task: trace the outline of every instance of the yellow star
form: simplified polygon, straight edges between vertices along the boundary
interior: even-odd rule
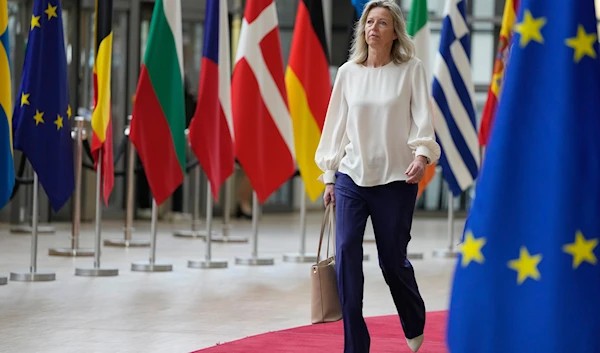
[[[63,118],[58,114],[57,113],[57,118],[54,122],[55,125],[57,125],[57,131],[63,128]]]
[[[576,37],[569,38],[565,40],[566,45],[574,49],[574,59],[577,64],[586,54],[592,58],[596,59],[596,53],[594,47],[597,37],[595,31],[591,32],[588,34],[583,26],[579,25]]]
[[[519,259],[509,261],[508,267],[518,272],[517,282],[520,286],[527,278],[531,278],[535,280],[540,280],[541,276],[537,268],[538,265],[542,259],[542,255],[540,254],[535,255],[531,256],[525,246],[520,247],[520,255]]]
[[[529,10],[525,10],[523,22],[519,23],[515,25],[515,31],[521,35],[520,40],[520,46],[524,47],[532,40],[542,44],[544,41],[543,37],[541,33],[541,29],[546,23],[546,17],[541,17],[537,19],[534,18]]]
[[[593,265],[597,264],[597,258],[593,252],[594,248],[598,245],[598,239],[586,240],[581,231],[577,231],[575,237],[575,241],[576,242],[564,245],[562,249],[564,252],[573,256],[573,267],[574,269],[578,268],[580,264],[584,261],[586,261]]]
[[[487,240],[483,237],[475,239],[472,232],[468,231],[463,242],[460,246],[459,250],[462,255],[462,262],[461,260],[462,267],[467,267],[472,260],[481,264],[482,264],[485,260],[481,250]]]
[[[72,115],[72,111],[70,105],[68,105],[67,112],[68,119],[70,119]]]
[[[30,94],[26,94],[22,92],[21,99],[21,107],[23,107],[25,105],[30,105],[29,98]]]
[[[48,2],[48,7],[44,12],[48,15],[48,19],[49,21],[52,17],[56,17],[57,19],[57,12],[56,14],[57,6],[51,6],[50,2],[49,4]]]
[[[36,109],[36,113],[34,117],[34,119],[36,122],[36,126],[40,123],[44,123],[43,117],[44,113]]]
[[[41,28],[39,20],[40,20],[40,16],[36,16],[32,15],[31,24],[31,30],[32,30],[36,27],[37,27]]]

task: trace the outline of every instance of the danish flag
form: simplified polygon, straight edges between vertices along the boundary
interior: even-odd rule
[[[280,43],[276,6],[274,0],[248,0],[245,9],[232,79],[232,106],[235,154],[251,183],[260,203],[264,203],[270,195],[292,177],[295,172],[295,162],[292,120],[288,108],[286,88],[284,78],[284,69]]]

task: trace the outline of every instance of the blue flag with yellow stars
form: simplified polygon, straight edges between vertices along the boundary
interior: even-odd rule
[[[73,143],[71,139],[70,121],[72,113],[69,103],[66,58],[60,0],[35,0],[31,20],[28,41],[20,87],[16,101],[13,117],[14,147],[24,153],[38,176],[40,183],[48,196],[52,209],[58,211],[70,197],[74,188]]]
[[[451,295],[447,336],[450,353],[600,353],[600,266],[598,262],[600,230],[600,64],[598,56],[597,22],[594,0],[521,0],[505,83],[493,131],[476,189],[476,197],[466,224]]]

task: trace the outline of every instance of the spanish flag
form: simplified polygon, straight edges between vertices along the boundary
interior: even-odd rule
[[[320,139],[331,92],[331,81],[329,71],[328,54],[324,28],[324,22],[322,4],[321,0],[300,0],[298,8],[288,65],[285,77],[290,112],[293,123],[294,137],[297,163],[308,196],[314,202],[324,190],[324,184],[316,179],[322,173],[313,159]]]
[[[104,201],[106,205],[114,185],[113,150],[111,113],[111,68],[112,46],[113,33],[112,32],[112,18],[113,0],[96,0],[95,29],[95,47],[96,51],[93,69],[94,89],[94,109],[92,119],[92,153],[94,160],[96,169],[100,158],[101,167]],[[100,157],[100,151],[103,151]]]
[[[495,59],[492,78],[482,116],[482,120],[479,132],[479,140],[480,146],[486,146],[488,142],[502,91],[503,83],[511,45],[512,41],[515,21],[519,6],[520,0],[506,0],[500,34],[497,54]]]

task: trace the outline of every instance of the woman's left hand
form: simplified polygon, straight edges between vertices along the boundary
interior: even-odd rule
[[[417,156],[409,166],[405,173],[409,177],[406,182],[412,184],[418,183],[423,178],[425,170],[426,164],[426,158],[422,156]]]

